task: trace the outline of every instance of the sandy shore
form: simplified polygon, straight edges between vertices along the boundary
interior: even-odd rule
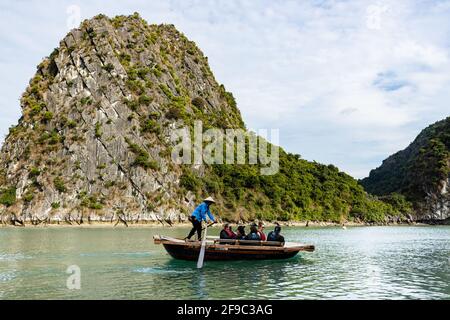
[[[158,222],[138,223],[128,223],[128,227],[122,223],[117,224],[108,222],[95,222],[79,224],[74,223],[70,224],[61,222],[61,223],[42,224],[34,225],[30,223],[25,223],[25,226],[12,225],[6,224],[0,224],[0,228],[46,228],[122,228],[183,228],[191,227],[191,223],[189,222],[171,224]],[[341,223],[308,221],[310,222],[300,221],[290,221],[288,222],[279,222],[280,225],[286,227],[350,227],[373,226],[391,226],[414,225],[428,225],[424,223],[417,223],[383,224],[366,223],[356,222],[349,222]],[[269,228],[275,226],[275,223],[269,222],[264,222],[265,226]],[[221,228],[224,223],[219,223],[212,226],[212,228]],[[251,221],[247,223],[242,223],[242,225],[250,225]],[[231,223],[232,226],[236,226],[240,224]]]

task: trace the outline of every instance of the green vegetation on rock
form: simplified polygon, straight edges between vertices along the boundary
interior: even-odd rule
[[[450,170],[450,117],[439,121],[423,130],[411,144],[405,149],[396,153],[385,160],[380,167],[371,171],[369,177],[365,178],[361,182],[368,192],[381,196],[390,204],[393,200],[385,197],[389,195],[392,199],[392,194],[402,194],[406,199],[414,204],[414,208],[420,214],[434,216],[433,212],[437,210],[442,203],[445,208],[445,202],[448,201],[444,188],[446,182],[449,178]]]
[[[58,177],[57,176],[54,180],[54,186],[57,191],[61,193],[63,193],[67,191],[67,189],[64,182],[62,178]]]
[[[384,222],[387,214],[404,214],[410,211],[409,207],[402,202],[398,203],[394,201],[386,202],[368,195],[355,179],[333,167],[305,161],[296,155],[280,152],[280,172],[274,175],[268,176],[260,175],[259,166],[245,165],[213,165],[204,178],[199,177],[186,168],[179,185],[197,194],[213,194],[220,199],[218,211],[224,214],[225,218],[235,221],[241,219],[249,220],[255,218],[270,220],[297,220],[304,221],[308,220],[340,222],[348,220],[353,221]],[[239,208],[245,208],[245,211],[238,214]]]
[[[133,143],[127,139],[126,141],[128,145],[130,150],[136,155],[135,161],[134,161],[133,165],[142,167],[146,169],[158,170],[158,163],[155,161],[150,159],[150,156],[147,151],[135,143]]]
[[[13,205],[16,201],[16,189],[15,187],[11,187],[1,190],[0,191],[0,204],[1,204],[8,207]]]

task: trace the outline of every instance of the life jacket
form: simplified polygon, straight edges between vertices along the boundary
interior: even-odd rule
[[[236,238],[236,234],[230,230],[223,229],[220,233],[220,238],[223,239],[234,239]]]
[[[260,231],[258,231],[258,234],[261,240],[262,241],[266,241],[267,239],[266,235],[262,232]]]
[[[234,239],[236,238],[236,234],[232,231],[228,229],[229,230],[224,230],[227,235],[230,239]]]

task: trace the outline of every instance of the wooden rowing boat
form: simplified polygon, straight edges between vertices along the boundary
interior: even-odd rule
[[[274,259],[285,259],[293,257],[300,251],[312,252],[315,250],[315,246],[291,242],[284,242],[286,243],[266,241],[238,240],[208,239],[206,245],[205,255],[204,260],[251,260]],[[201,241],[190,241],[159,235],[154,235],[154,244],[162,244],[166,250],[172,257],[176,259],[196,261],[198,259],[201,247]]]

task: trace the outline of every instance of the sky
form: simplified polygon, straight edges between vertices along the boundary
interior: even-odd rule
[[[248,129],[279,129],[280,145],[289,152],[300,154],[305,159],[333,165],[357,178],[364,178],[389,155],[406,147],[423,128],[450,115],[450,1],[401,0],[391,1],[262,0],[235,1],[231,0],[103,1],[52,1],[0,0],[0,139],[3,140],[10,126],[17,123],[21,113],[19,99],[43,58],[49,55],[71,28],[76,27],[82,20],[100,13],[112,16],[137,12],[150,23],[171,23],[198,45],[207,57],[217,80],[233,93]]]

